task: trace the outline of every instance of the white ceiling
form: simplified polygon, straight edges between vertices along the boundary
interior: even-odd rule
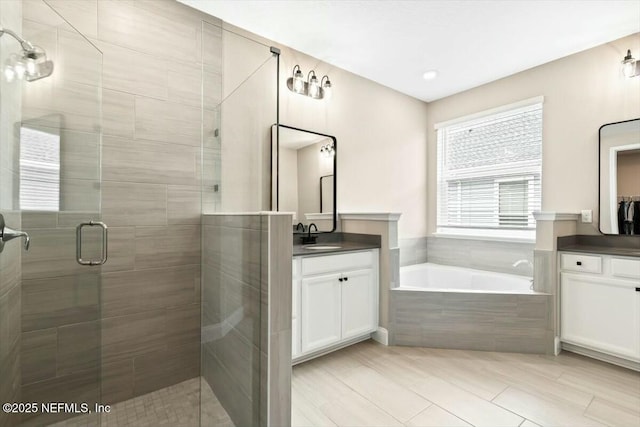
[[[456,1],[452,0],[408,1],[361,1],[179,0],[225,21],[422,100],[432,101],[640,31],[640,0],[526,1]],[[438,77],[428,82],[422,78],[423,72],[433,69],[438,70]],[[335,87],[339,87],[340,81],[332,81]],[[632,52],[637,59],[640,52]]]

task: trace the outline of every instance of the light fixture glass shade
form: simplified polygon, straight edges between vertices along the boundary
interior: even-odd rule
[[[319,98],[320,96],[319,83],[315,75],[312,75],[309,81],[308,91],[308,95],[313,98]]]
[[[328,77],[329,76],[324,76],[322,79],[323,85],[322,83],[322,87],[324,94],[324,98],[326,99],[330,99],[332,95],[332,86],[331,82]]]
[[[323,145],[320,150],[320,153],[325,157],[331,157],[335,155],[335,150],[332,142],[329,144]]]
[[[622,62],[622,71],[624,76],[630,78],[636,76],[636,70],[637,62],[631,54],[630,50],[628,50],[627,53]]]
[[[299,68],[294,72],[293,79],[293,91],[300,94],[304,93],[304,78],[303,74]]]

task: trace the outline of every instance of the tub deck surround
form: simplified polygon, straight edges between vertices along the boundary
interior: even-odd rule
[[[346,233],[339,232],[335,233],[325,233],[317,234],[318,238],[315,244],[300,244],[300,234],[294,234],[293,239],[293,256],[324,255],[331,253],[337,253],[370,249],[379,249],[381,246],[381,236],[375,235],[352,233]],[[314,246],[319,247],[327,246],[327,249],[309,249]],[[333,246],[339,246],[337,247],[330,248]]]
[[[580,252],[632,257],[636,257],[640,258],[640,236],[601,235],[572,235],[572,236],[557,237],[557,245],[558,251]]]
[[[434,264],[401,267],[400,286],[391,290],[390,327],[390,344],[439,348],[548,354],[553,352],[553,324],[552,295],[530,290],[530,279],[526,277]]]

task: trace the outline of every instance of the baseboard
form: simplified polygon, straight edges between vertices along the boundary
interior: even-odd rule
[[[296,365],[307,361],[341,349],[366,340],[370,339],[372,334],[367,334],[345,341],[329,347],[318,350],[314,352],[303,355],[292,359],[292,365]]]
[[[600,352],[564,342],[561,345],[562,349],[571,352],[596,359],[637,371],[640,371],[640,363],[629,360],[624,359],[614,356],[606,354]]]
[[[372,333],[371,338],[375,341],[387,346],[389,345],[389,334],[387,329],[382,327],[378,327],[376,331]]]
[[[554,355],[557,356],[560,354],[561,350],[561,344],[560,337],[556,336],[554,339]]]

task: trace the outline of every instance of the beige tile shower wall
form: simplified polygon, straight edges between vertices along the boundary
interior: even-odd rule
[[[104,120],[102,170],[102,218],[111,228],[111,255],[115,258],[104,267],[102,277],[102,365],[104,372],[103,401],[111,402],[146,393],[200,375],[200,212],[202,105],[202,47],[205,42],[210,58],[220,58],[222,45],[203,36],[202,21],[206,19],[208,32],[220,32],[219,21],[173,1],[101,1],[97,2],[96,44],[103,52]],[[220,76],[222,69],[207,63],[207,73]]]
[[[21,371],[20,367],[21,323],[21,242],[13,241],[6,244],[0,257],[0,402],[19,402],[21,398]],[[18,147],[19,141],[15,124],[21,121],[21,107],[20,82],[9,83],[0,78],[0,213],[4,215],[6,223],[13,228],[21,229],[21,219],[18,211],[17,191],[18,175]],[[17,1],[4,2],[0,3],[0,24],[21,33],[21,3]],[[14,52],[17,47],[15,42],[7,36],[0,40],[0,63],[4,64],[10,53]],[[18,425],[21,416],[6,414],[3,410],[0,414],[0,425],[10,427]]]
[[[235,424],[239,426],[259,425],[260,408],[261,320],[261,242],[263,233],[260,215],[203,215],[203,249],[202,264],[203,268],[202,295],[202,375]]]
[[[69,143],[71,170],[81,173],[101,171],[102,182],[85,208],[80,203],[89,199],[81,187],[70,210],[93,213],[25,214],[25,220],[41,244],[25,265],[26,285],[23,290],[23,353],[29,356],[23,365],[23,391],[31,396],[51,400],[42,390],[55,394],[70,388],[73,402],[96,386],[99,366],[102,370],[102,403],[114,403],[200,375],[200,256],[202,81],[202,21],[210,22],[208,35],[221,29],[218,21],[171,0],[137,1],[88,0],[74,3],[54,0],[50,3],[102,51],[100,67],[87,69],[86,58],[92,51],[62,24],[56,31],[41,31],[43,43],[48,43],[47,33],[56,35],[48,49],[61,55],[60,71],[27,96],[30,119],[53,112],[62,117],[63,143]],[[75,264],[75,237],[68,232],[81,220],[100,218],[109,226],[109,259],[100,272]],[[34,32],[51,24],[41,1],[31,2],[26,20]],[[93,139],[102,107],[102,154],[100,166],[88,145]],[[209,41],[207,58],[221,58],[221,44]],[[220,61],[216,69],[211,63],[206,71],[220,82]],[[69,177],[86,183],[98,177],[83,175]],[[85,346],[60,346],[60,342],[85,342]],[[94,97],[102,85],[102,100]],[[42,349],[47,349],[47,358],[40,357]]]
[[[235,424],[239,426],[290,426],[291,406],[291,291],[292,275],[291,214],[263,213],[240,215],[203,215],[203,250],[202,375]],[[203,418],[203,425],[213,425],[216,421]]]
[[[277,71],[276,60],[268,46],[261,44],[226,30],[222,37],[224,45],[223,54],[223,92],[224,102],[219,110],[220,116],[219,120],[222,144],[218,145],[220,152],[220,190],[219,203],[217,212],[251,212],[268,210],[270,206],[270,157],[271,127],[276,121],[276,91]]]

